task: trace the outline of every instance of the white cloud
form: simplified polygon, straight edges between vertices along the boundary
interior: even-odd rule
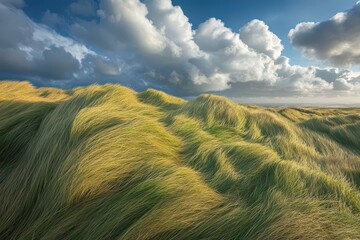
[[[272,58],[276,59],[281,56],[282,51],[284,48],[282,44],[280,39],[273,33],[269,31],[269,27],[262,21],[255,19],[240,29],[240,37],[242,41],[259,53],[263,53]]]
[[[179,6],[173,6],[171,0],[145,0],[145,3],[148,10],[148,14],[147,17],[153,24],[162,35],[166,38],[168,42],[171,42],[179,48],[179,52],[178,56],[185,57],[189,58],[190,57],[199,55],[199,50],[198,46],[194,43],[193,39],[193,35],[192,26],[189,21],[189,20],[184,14],[182,10]]]
[[[166,39],[158,30],[147,17],[148,11],[146,5],[137,0],[104,0],[100,2],[100,10],[98,10],[98,15],[100,16],[101,20],[100,26],[110,30],[118,38],[134,48],[139,49],[140,53],[151,54],[159,54],[166,48]]]
[[[334,82],[334,90],[341,91],[356,91],[360,89],[360,75],[354,74],[353,72],[346,70],[344,71],[337,71],[337,77]]]
[[[340,12],[330,19],[326,21],[317,23],[310,22],[300,23],[293,29],[289,32],[289,36],[293,45],[304,53],[307,57],[330,61],[336,65],[340,66],[360,64],[360,3],[358,2],[353,8],[345,12]]]
[[[289,59],[285,57],[281,57],[279,60],[278,68],[277,72],[278,76],[278,80],[275,84],[278,88],[285,89],[291,92],[291,91],[303,93],[309,93],[322,92],[330,90],[333,88],[333,84],[325,80],[317,75],[317,69],[313,67],[305,67],[294,65],[289,65]]]
[[[258,81],[276,81],[275,65],[273,60],[268,56],[251,48],[242,41],[238,33],[234,33],[230,29],[225,27],[222,21],[212,18],[200,25],[195,34],[195,41],[201,49],[206,53],[208,57],[203,59],[199,59],[197,66],[208,76],[221,73],[228,75],[228,79],[227,86],[233,82]]]
[[[89,50],[84,44],[80,44],[69,38],[61,36],[54,31],[44,26],[33,24],[32,40],[36,43],[40,43],[43,49],[47,49],[52,46],[59,47],[57,48],[62,48],[80,62],[84,59],[85,56],[89,54],[96,55],[93,51]]]
[[[220,20],[212,18],[205,22],[200,25],[196,31],[195,40],[196,42],[203,51],[210,52],[215,52],[224,49],[229,46],[234,45],[239,45],[240,48],[244,49],[244,51],[248,51],[247,46],[241,42],[238,35],[234,33],[228,28],[225,27],[224,23]]]

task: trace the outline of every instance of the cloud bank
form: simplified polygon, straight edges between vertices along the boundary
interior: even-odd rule
[[[161,88],[179,95],[191,95],[210,91],[252,96],[290,96],[297,95],[302,96],[318,94],[356,94],[360,80],[356,73],[332,68],[303,67],[289,64],[289,58],[281,54],[284,48],[280,40],[263,21],[254,19],[236,32],[226,26],[220,19],[212,18],[202,23],[195,29],[179,6],[174,6],[170,0],[102,0],[98,3],[90,0],[79,0],[69,4],[69,11],[74,14],[68,36],[63,36],[46,26],[32,21],[16,4],[0,4],[0,51],[3,56],[0,60],[0,72],[40,78],[43,83],[50,82],[55,85],[60,82],[65,82],[69,86],[99,82],[118,82],[135,87],[150,87]],[[296,46],[298,36],[313,26],[309,24],[299,24],[289,35]],[[47,19],[47,25],[55,24],[58,15],[47,11],[42,19]],[[355,14],[350,10],[346,19]],[[15,23],[10,26],[8,19]],[[323,58],[331,59],[331,55]]]

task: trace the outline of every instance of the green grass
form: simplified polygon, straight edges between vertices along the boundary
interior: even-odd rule
[[[360,109],[274,108],[265,108],[237,104],[225,98],[211,95],[202,95],[192,101],[186,101],[155,90],[149,90],[139,93],[117,85],[91,86],[67,91],[49,88],[35,88],[28,82],[0,82],[0,239],[220,239],[360,239]]]

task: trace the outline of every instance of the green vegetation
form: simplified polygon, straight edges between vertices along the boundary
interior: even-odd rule
[[[275,108],[265,108],[237,104],[223,97],[203,95],[192,101],[185,101],[151,89],[141,93],[116,85],[93,86],[66,91],[48,88],[35,89],[29,82],[0,82],[0,239],[229,239],[360,239],[360,109]]]

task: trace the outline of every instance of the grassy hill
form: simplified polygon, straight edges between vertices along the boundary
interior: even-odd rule
[[[202,95],[192,101],[186,101],[155,90],[148,90],[141,93],[116,85],[92,86],[65,91],[51,88],[35,89],[29,82],[0,82],[0,239],[250,239],[360,239],[360,109],[275,108],[267,108],[237,104],[223,97],[208,95]]]

